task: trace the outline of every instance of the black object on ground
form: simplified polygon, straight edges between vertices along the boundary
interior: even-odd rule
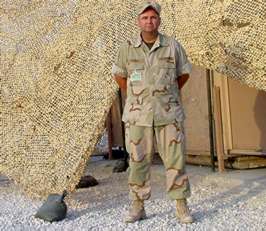
[[[119,159],[124,158],[125,154],[123,149],[119,148],[120,149],[112,149],[112,159]],[[104,160],[105,158],[106,160],[109,159],[109,155],[107,152],[104,156]]]
[[[124,155],[124,150],[122,149],[112,149],[112,158],[115,159],[119,159],[124,158],[125,154]]]
[[[45,221],[52,222],[59,221],[63,220],[66,216],[67,212],[67,207],[64,201],[64,199],[67,194],[67,193],[65,190],[62,195],[58,194],[50,194],[47,199],[37,212],[35,215],[36,218],[39,218]]]
[[[114,169],[113,167],[113,172],[122,172],[126,171],[129,166],[128,161],[124,159],[120,160],[118,160],[115,164]]]
[[[93,177],[89,175],[85,176],[82,176],[79,182],[76,186],[77,190],[79,188],[83,188],[92,187],[99,184],[97,180]]]

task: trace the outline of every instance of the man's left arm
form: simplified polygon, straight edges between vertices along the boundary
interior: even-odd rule
[[[189,78],[189,73],[191,72],[192,68],[192,66],[188,59],[185,51],[183,47],[177,41],[176,43],[176,58],[177,62],[176,66],[177,72],[177,80],[178,88],[181,89],[185,84]]]
[[[189,78],[189,74],[184,74],[180,76],[179,75],[177,79],[178,85],[179,90],[183,87]]]

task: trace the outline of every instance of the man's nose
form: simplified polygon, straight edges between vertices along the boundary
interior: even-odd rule
[[[152,18],[148,18],[148,22],[151,23],[152,22]]]

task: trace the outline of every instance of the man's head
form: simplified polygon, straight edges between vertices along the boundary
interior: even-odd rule
[[[153,32],[157,32],[160,25],[161,20],[160,17],[161,8],[159,4],[153,1],[146,1],[140,5],[138,10],[138,14],[137,23],[142,32],[153,33]]]

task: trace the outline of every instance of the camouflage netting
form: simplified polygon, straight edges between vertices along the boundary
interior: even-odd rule
[[[1,84],[1,146],[0,171],[20,184],[32,196],[43,196],[53,192],[60,193],[65,189],[73,191],[97,142],[99,136],[103,130],[105,117],[116,94],[117,87],[110,75],[112,63],[120,43],[130,37],[137,29],[135,22],[135,9],[140,1],[119,0],[55,0],[39,1],[17,0],[11,1],[1,0],[0,4]],[[162,5],[162,31],[175,36],[183,43],[193,63],[228,75],[256,88],[266,90],[265,78],[266,68],[266,26],[265,22],[266,4],[264,0],[226,0],[170,1],[163,0]]]

